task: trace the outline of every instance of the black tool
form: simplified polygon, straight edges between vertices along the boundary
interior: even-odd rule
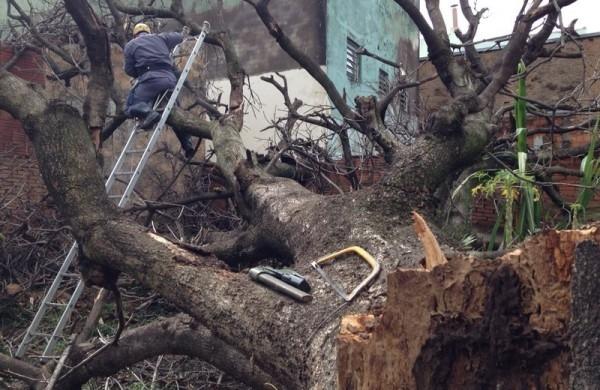
[[[291,269],[276,269],[265,266],[250,268],[249,275],[252,279],[268,286],[293,298],[302,302],[308,302],[312,300],[312,295],[309,294],[310,286],[304,277]]]

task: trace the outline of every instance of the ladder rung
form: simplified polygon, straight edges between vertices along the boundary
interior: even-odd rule
[[[46,305],[56,307],[63,307],[67,306],[67,304],[54,302],[45,302]]]
[[[57,356],[49,355],[31,355],[30,358],[37,359],[41,359],[56,360],[60,359],[62,356],[55,355]]]
[[[63,276],[64,277],[79,278],[80,276],[80,274],[76,273],[64,273]]]
[[[52,335],[47,333],[33,332],[29,333],[33,336],[40,337],[51,337]]]
[[[124,153],[128,154],[131,154],[144,153],[146,149],[131,149],[133,150],[129,150]]]
[[[134,171],[119,171],[114,173],[116,174],[114,175],[132,175],[136,172]]]
[[[111,199],[118,199],[122,198],[123,195],[121,194],[117,195],[109,195],[107,196]]]

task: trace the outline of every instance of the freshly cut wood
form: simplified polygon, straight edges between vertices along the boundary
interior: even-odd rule
[[[388,279],[388,299],[382,312],[377,315],[356,315],[342,319],[342,331],[338,337],[338,382],[341,389],[440,389],[521,388],[569,389],[570,361],[579,361],[572,356],[568,338],[571,313],[571,278],[576,246],[583,241],[600,242],[600,228],[593,227],[587,230],[547,231],[530,238],[518,248],[494,260],[479,260],[465,256],[455,257],[428,272],[414,269],[403,269],[390,273]]]
[[[23,291],[23,287],[20,285],[15,283],[11,283],[5,286],[6,295],[7,293],[9,296],[13,296]]]
[[[441,249],[438,242],[423,217],[415,211],[412,212],[414,223],[414,228],[417,235],[422,243],[425,254],[425,268],[428,270],[432,270],[436,266],[447,263],[447,259]]]

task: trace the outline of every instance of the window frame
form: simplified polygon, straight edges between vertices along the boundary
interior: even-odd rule
[[[389,73],[384,70],[385,69],[379,68],[378,77],[378,87],[377,91],[380,96],[384,96],[388,94],[391,86],[390,81]]]
[[[360,82],[361,64],[361,57],[358,53],[358,49],[361,47],[356,40],[352,37],[348,35],[346,38],[346,49],[345,64],[346,76],[349,81],[356,83]]]

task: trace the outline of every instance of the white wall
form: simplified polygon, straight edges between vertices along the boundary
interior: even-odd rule
[[[282,94],[271,84],[261,80],[261,76],[268,76],[272,75],[282,84],[282,80],[273,73],[250,76],[250,85],[244,85],[244,95],[246,99],[244,108],[245,112],[244,125],[241,135],[245,145],[248,149],[260,153],[264,153],[267,147],[278,142],[278,138],[274,129],[263,130],[278,118],[287,116],[287,111]],[[292,101],[297,98],[303,101],[304,105],[298,112],[306,112],[310,107],[322,105],[329,105],[328,97],[320,85],[303,69],[291,69],[279,73],[287,78],[289,95]],[[223,103],[227,103],[230,88],[228,79],[222,79],[211,82],[210,94],[213,99],[221,93]],[[313,138],[323,133],[322,129],[300,124],[300,135],[312,134]],[[211,147],[210,142],[207,146],[208,151]]]

